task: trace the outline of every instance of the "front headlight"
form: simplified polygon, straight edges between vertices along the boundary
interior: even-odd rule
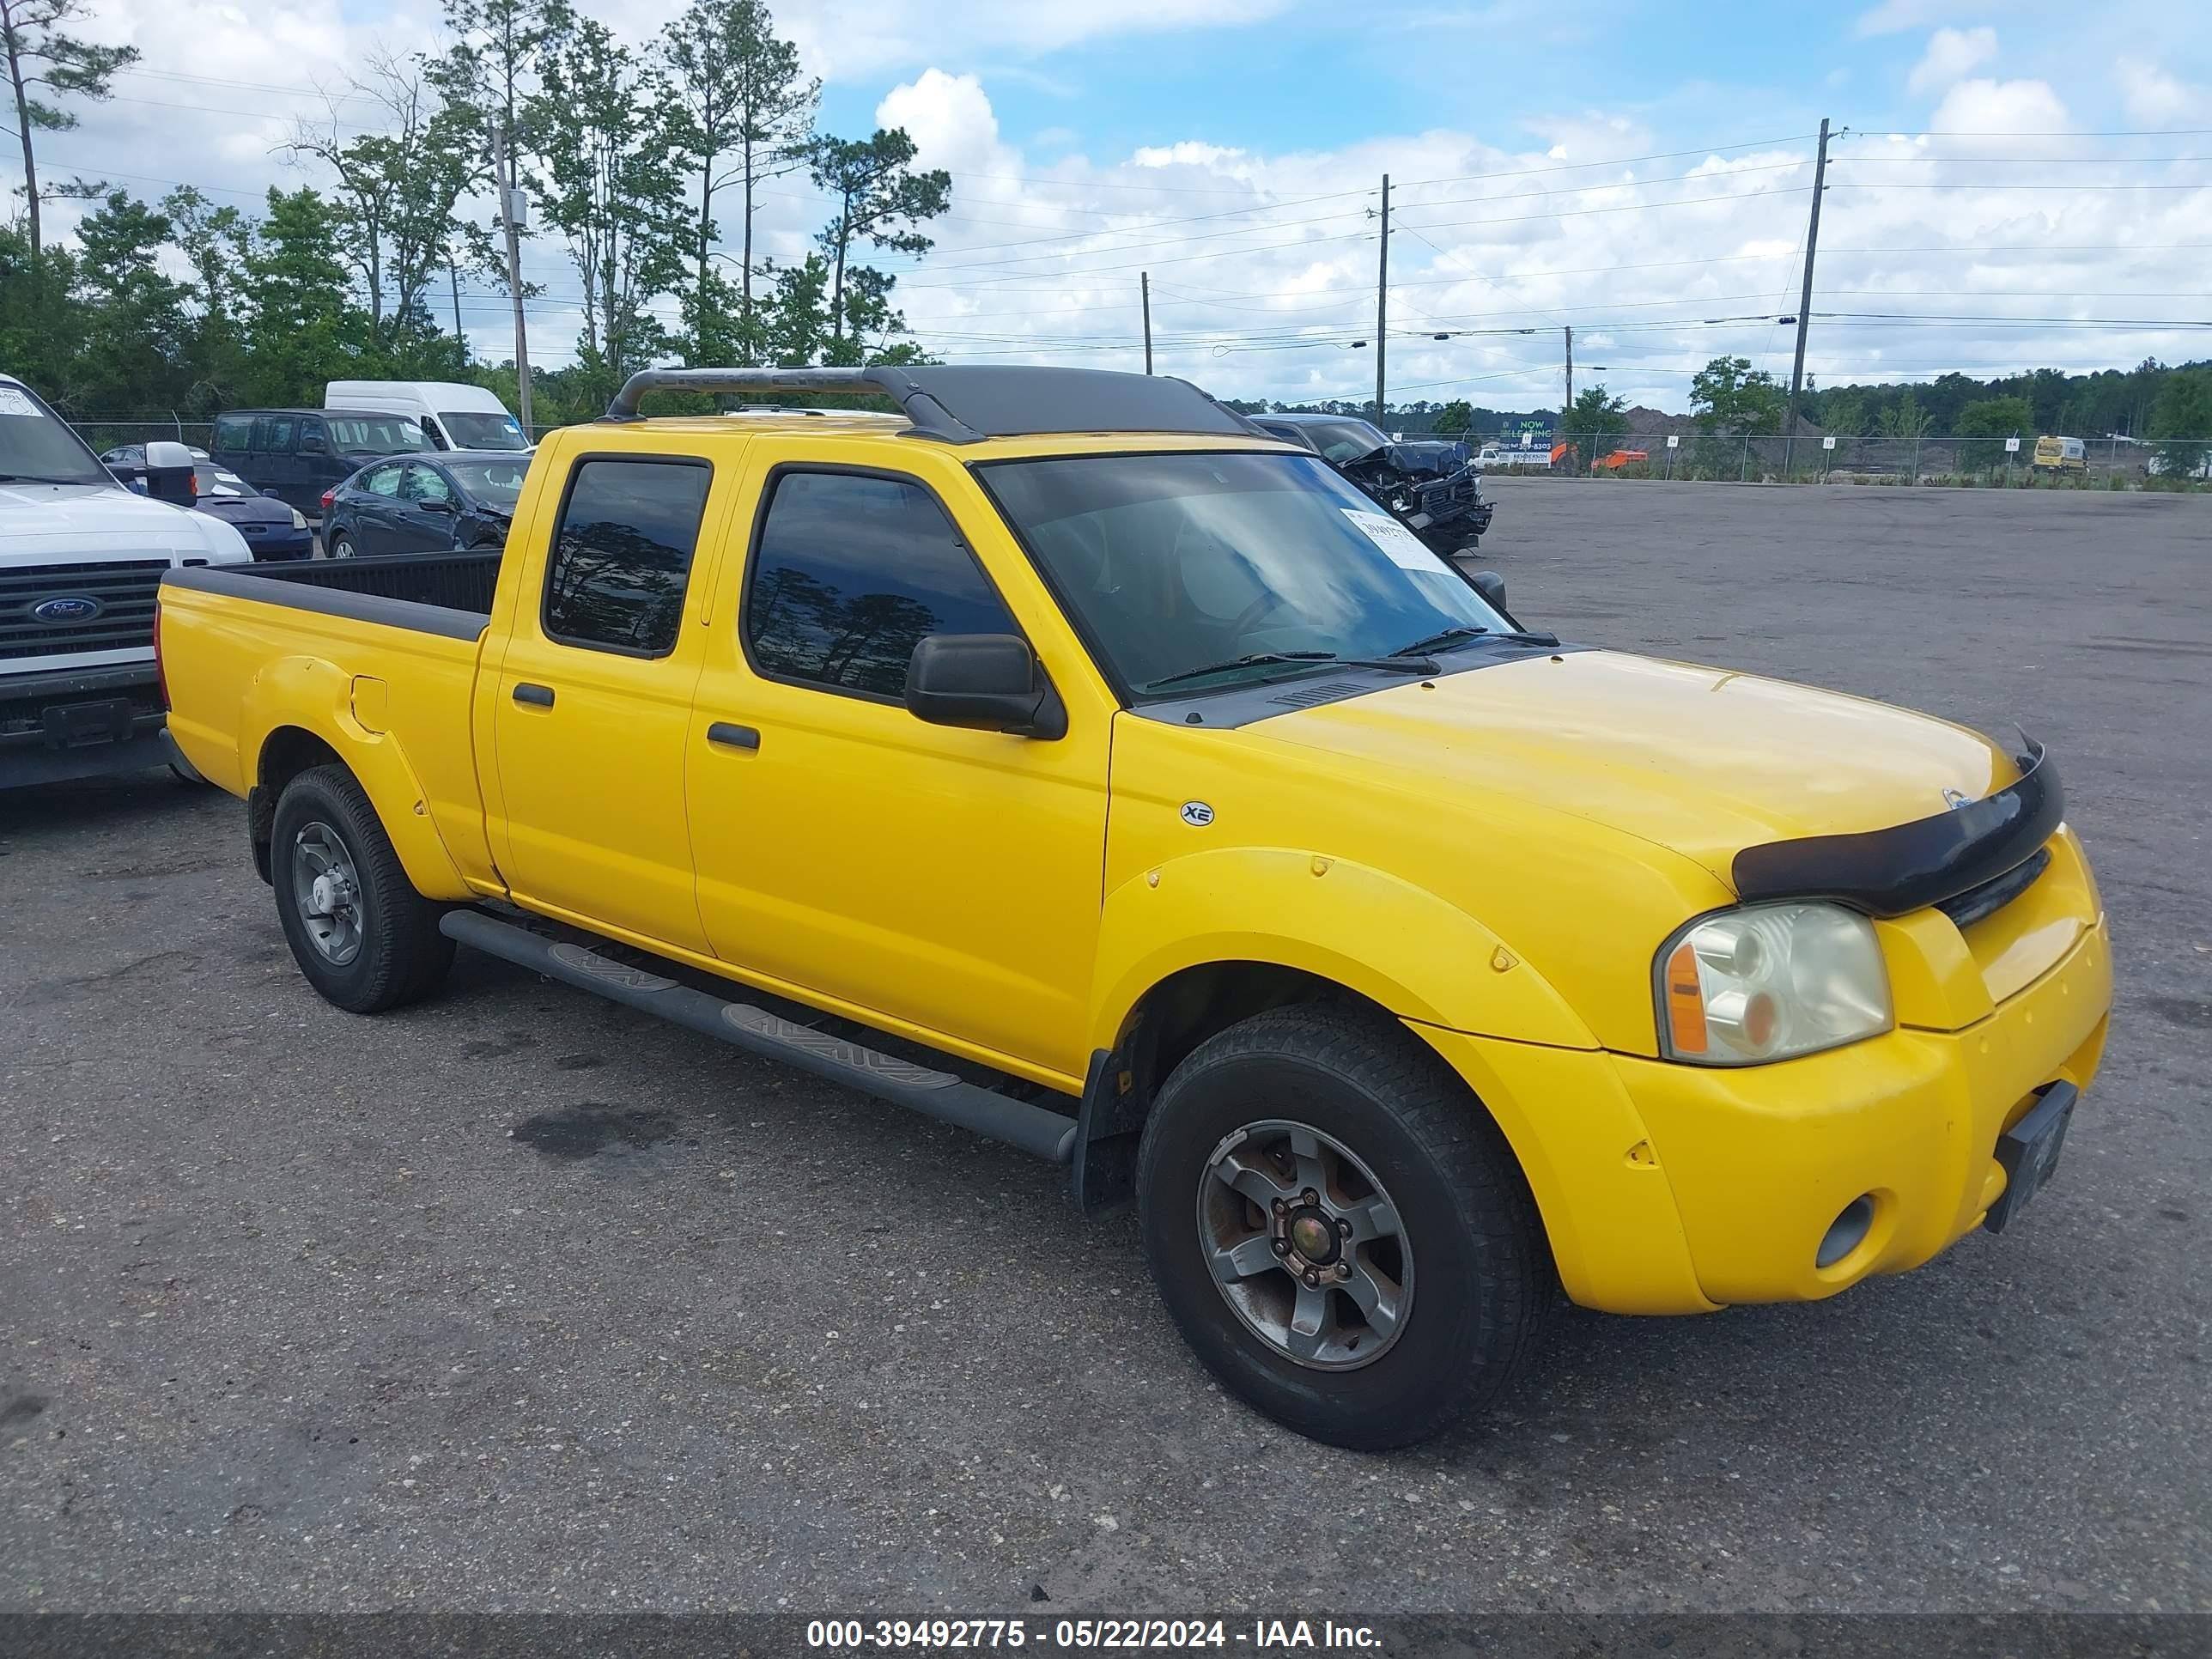
[[[1887,973],[1871,922],[1857,913],[1825,902],[1780,902],[1721,912],[1689,924],[1663,946],[1656,963],[1657,1020],[1662,1054],[1675,1060],[1712,1066],[1749,1065],[1801,1055],[1877,1035],[1892,1028],[1893,1014]]]
[[[292,527],[296,531],[305,531],[308,526],[308,522],[302,512],[295,507],[291,510]]]

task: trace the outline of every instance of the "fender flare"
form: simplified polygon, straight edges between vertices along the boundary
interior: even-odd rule
[[[1568,1048],[1595,1049],[1598,1041],[1557,991],[1480,920],[1434,894],[1370,866],[1297,848],[1226,848],[1184,855],[1143,871],[1107,892],[1102,911],[1089,1048],[1115,1048],[1133,1012],[1151,990],[1180,970],[1222,962],[1252,961],[1302,970],[1347,987],[1402,1018],[1450,1029]]]
[[[276,659],[257,672],[245,691],[240,727],[245,783],[258,787],[263,753],[274,732],[287,727],[302,730],[326,743],[355,775],[368,796],[412,884],[425,898],[462,901],[474,896],[434,824],[426,795],[395,734],[374,730],[361,722],[355,711],[355,678],[325,659],[298,655]]]

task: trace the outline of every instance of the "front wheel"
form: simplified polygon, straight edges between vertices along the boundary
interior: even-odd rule
[[[372,1014],[422,997],[440,985],[453,960],[454,943],[438,930],[440,908],[414,890],[369,800],[349,770],[331,764],[304,771],[286,785],[273,814],[270,869],[281,925],[301,972],[325,1000],[349,1012]]]
[[[1152,1272],[1170,1314],[1201,1361],[1234,1394],[1301,1434],[1356,1449],[1379,1450],[1418,1442],[1496,1398],[1515,1371],[1545,1306],[1546,1250],[1527,1188],[1500,1134],[1445,1064],[1393,1019],[1360,1009],[1303,1004],[1266,1012],[1206,1041],[1175,1069],[1146,1125],[1138,1177],[1141,1236]]]

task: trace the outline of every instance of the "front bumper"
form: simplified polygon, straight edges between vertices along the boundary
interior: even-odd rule
[[[153,665],[149,661],[79,670],[49,671],[0,679],[0,788],[75,781],[163,766],[170,760],[161,742],[166,721]]]
[[[2034,1107],[2037,1090],[2062,1080],[2086,1092],[2101,1059],[2112,991],[2108,935],[2101,916],[2053,965],[1978,1020],[1954,1031],[1906,1027],[1843,1048],[1772,1065],[1723,1071],[1595,1051],[1562,1050],[1416,1026],[1492,1109],[1529,1180],[1566,1292],[1580,1305],[1620,1313],[1689,1313],[1731,1304],[1820,1299],[1875,1273],[1901,1273],[1924,1263],[1976,1226],[2004,1189],[1997,1138]],[[1860,1196],[1871,1197],[1875,1214],[1860,1243],[1828,1267],[1815,1265],[1821,1242],[1837,1216]]]

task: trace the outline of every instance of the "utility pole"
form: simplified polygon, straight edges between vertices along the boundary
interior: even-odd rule
[[[1387,323],[1388,243],[1389,233],[1389,177],[1386,173],[1382,180],[1380,222],[1381,228],[1376,337],[1376,374],[1375,418],[1377,427],[1383,427],[1385,418],[1386,337]]]
[[[1567,456],[1568,470],[1572,472],[1574,459],[1571,439],[1568,430],[1573,402],[1573,390],[1572,330],[1571,325],[1563,325],[1565,338],[1565,395],[1556,441],[1569,445]]]
[[[1818,233],[1830,127],[1829,120],[1824,117],[1820,128],[1815,172],[1806,245],[1800,307],[1798,312],[1795,354],[1786,427],[1784,478],[1788,478],[1799,420],[1801,390],[1803,376]]]
[[[453,316],[454,332],[460,347],[464,361],[467,361],[469,354],[466,337],[464,331],[459,300],[457,264],[449,262],[449,275]]]
[[[524,307],[520,271],[518,206],[520,192],[513,182],[512,157],[503,125],[494,124],[492,132],[494,167],[505,240],[507,270],[513,305],[515,364],[518,386],[519,415],[526,441],[530,441],[532,431],[532,393]]]
[[[1149,272],[1140,272],[1140,289],[1143,319],[1145,373],[1148,375],[1153,374],[1152,344],[1149,304]]]

